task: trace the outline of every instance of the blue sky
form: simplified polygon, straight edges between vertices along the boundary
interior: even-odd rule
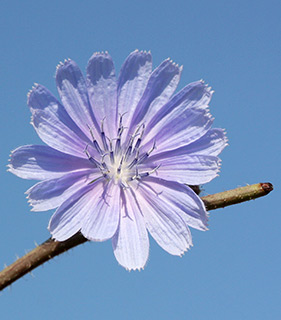
[[[271,181],[276,189],[267,197],[247,203],[210,212],[210,230],[204,233],[192,230],[194,247],[181,258],[171,256],[151,241],[149,262],[143,272],[128,272],[118,265],[113,255],[110,241],[103,243],[87,243],[47,263],[22,279],[0,294],[1,315],[3,319],[134,319],[209,319],[281,319],[280,234],[280,151],[280,66],[281,46],[280,1],[263,0],[255,1],[152,1],[4,1],[0,3],[1,75],[0,85],[1,105],[0,129],[1,145],[1,171],[0,265],[8,264],[50,236],[46,228],[52,212],[31,213],[23,192],[34,183],[20,179],[5,171],[10,151],[20,145],[41,143],[30,124],[30,114],[26,104],[26,94],[34,82],[43,84],[56,94],[54,78],[56,64],[65,58],[73,58],[84,71],[92,52],[106,50],[111,53],[118,71],[125,57],[135,49],[151,50],[155,67],[168,56],[184,67],[179,89],[188,83],[202,78],[214,88],[215,92],[210,107],[216,126],[226,128],[230,144],[221,157],[223,162],[220,176],[204,187],[204,195],[254,183]]]

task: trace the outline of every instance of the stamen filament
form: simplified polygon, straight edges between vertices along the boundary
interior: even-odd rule
[[[90,133],[92,137],[94,146],[98,152],[98,153],[102,154],[102,151],[96,139],[95,138],[91,127],[88,126],[90,131]]]
[[[149,156],[154,150],[156,147],[156,143],[154,140],[154,143],[151,149],[142,155],[138,161],[138,165],[139,164],[146,160]]]
[[[107,151],[108,151],[108,147],[105,134],[104,131],[104,121],[105,117],[101,122],[101,137],[103,144],[104,149]]]
[[[137,150],[137,153],[135,159],[129,164],[128,169],[132,169],[135,164],[137,164],[139,155],[139,150]]]
[[[100,168],[101,166],[100,162],[99,162],[92,157],[89,153],[87,149],[88,145],[87,145],[84,151],[85,152],[87,156],[89,161],[96,165],[96,166]]]

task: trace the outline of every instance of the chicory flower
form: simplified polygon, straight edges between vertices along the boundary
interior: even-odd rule
[[[213,120],[207,108],[212,95],[211,89],[202,81],[193,82],[174,94],[180,79],[182,68],[167,58],[152,72],[152,58],[150,52],[134,51],[126,59],[116,79],[113,61],[108,53],[95,53],[89,60],[85,78],[75,62],[69,59],[58,65],[56,73],[56,82],[61,103],[43,86],[36,83],[28,95],[28,102],[32,115],[32,123],[38,135],[46,145],[28,145],[20,147],[12,152],[9,167],[9,171],[24,179],[34,179],[40,181],[27,191],[28,199],[34,211],[43,211],[57,208],[51,219],[48,227],[53,238],[59,241],[64,241],[80,231],[88,240],[101,241],[112,239],[114,253],[119,263],[127,269],[139,269],[144,267],[148,258],[149,250],[148,232],[164,250],[173,255],[181,255],[193,244],[189,227],[206,231],[208,216],[203,203],[199,197],[188,185],[200,185],[208,182],[218,175],[220,162],[218,155],[227,144],[224,130],[211,128]]]

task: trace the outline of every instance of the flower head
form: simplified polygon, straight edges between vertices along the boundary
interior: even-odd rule
[[[27,191],[29,201],[35,212],[57,208],[49,223],[49,229],[54,239],[64,241],[79,231],[89,240],[97,241],[112,240],[115,255],[119,263],[127,269],[141,269],[148,259],[149,247],[148,231],[162,248],[173,255],[182,255],[192,244],[189,226],[203,231],[207,229],[207,213],[201,200],[188,185],[198,185],[208,182],[218,175],[220,161],[217,156],[227,144],[224,130],[211,128],[213,120],[207,110],[212,94],[211,89],[201,81],[193,82],[174,94],[183,69],[168,59],[163,62],[153,72],[151,52],[135,51],[128,56],[122,67],[118,78],[116,78],[113,61],[108,53],[95,53],[89,60],[86,79],[74,61],[69,59],[57,66],[56,81],[61,103],[42,85],[36,84],[28,94],[28,102],[32,115],[32,123],[39,136],[47,145],[28,145],[20,147],[12,152],[9,166],[9,170],[21,178],[41,180]]]

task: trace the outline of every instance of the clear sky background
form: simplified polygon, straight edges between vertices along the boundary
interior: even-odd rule
[[[103,243],[88,243],[52,260],[17,282],[0,294],[0,313],[3,320],[32,319],[133,319],[196,319],[256,319],[281,319],[281,261],[280,166],[281,162],[280,135],[281,131],[280,92],[281,23],[280,19],[281,5],[280,0],[232,1],[187,0],[97,1],[11,1],[1,0],[0,5],[0,119],[1,159],[0,265],[8,264],[49,237],[47,225],[52,212],[30,212],[24,193],[33,183],[16,177],[5,171],[10,151],[20,145],[41,143],[30,123],[30,113],[26,105],[26,94],[34,82],[42,83],[57,95],[54,78],[57,62],[69,57],[76,61],[83,71],[92,52],[107,50],[113,56],[117,71],[128,54],[137,48],[152,51],[155,67],[168,56],[184,67],[180,88],[188,83],[202,78],[215,89],[210,108],[215,120],[215,127],[226,128],[230,144],[221,155],[223,162],[220,176],[204,187],[204,195],[259,182],[272,182],[276,188],[269,196],[250,202],[214,211],[210,215],[210,230],[206,232],[192,231],[195,246],[181,258],[172,256],[162,250],[155,242],[151,241],[150,257],[144,272],[128,272],[118,265],[114,257],[110,241]]]

